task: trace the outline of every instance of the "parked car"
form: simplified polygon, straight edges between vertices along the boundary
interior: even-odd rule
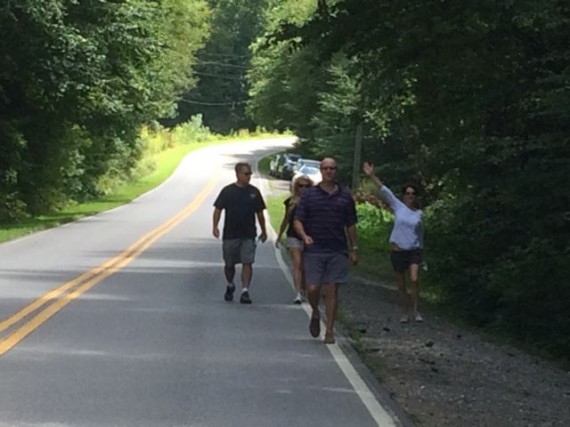
[[[269,167],[269,172],[270,176],[277,176],[277,171],[280,160],[283,155],[281,154],[277,154],[270,160]]]
[[[298,167],[302,166],[300,165],[305,165],[315,167],[318,169],[320,169],[320,161],[318,160],[309,159],[301,158],[298,162]]]
[[[301,158],[301,156],[297,154],[283,154],[277,163],[275,176],[284,179],[292,179],[295,169],[295,167]]]
[[[320,170],[320,162],[316,161],[316,165],[313,161],[306,162],[304,161],[295,171],[294,175],[292,179],[292,184],[297,179],[303,175],[308,177],[312,180],[314,184],[318,184],[322,180],[322,176]]]

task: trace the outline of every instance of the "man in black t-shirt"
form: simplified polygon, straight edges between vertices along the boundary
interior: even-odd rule
[[[241,275],[242,287],[240,302],[244,304],[251,304],[249,289],[253,271],[253,265],[255,258],[256,240],[256,216],[261,229],[260,241],[265,242],[267,238],[265,219],[263,211],[266,207],[259,189],[249,183],[252,175],[251,166],[244,162],[240,162],[235,165],[235,169],[237,181],[223,188],[214,203],[213,224],[213,237],[220,238],[220,232],[218,226],[222,211],[225,210],[225,215],[222,240],[223,244],[224,273],[228,284],[223,298],[227,301],[232,301],[235,290],[234,278],[236,270],[234,265],[242,263],[242,271]]]

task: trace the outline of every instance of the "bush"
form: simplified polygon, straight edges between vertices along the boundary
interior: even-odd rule
[[[389,252],[389,246],[388,238],[391,231],[393,220],[393,215],[388,211],[366,201],[367,202],[357,203],[357,208],[358,222],[357,227],[359,239],[359,245],[364,247],[373,252]]]
[[[215,135],[212,134],[209,128],[203,125],[202,116],[203,115],[199,114],[191,117],[190,121],[184,123],[175,127],[173,131],[174,140],[178,143],[182,144],[186,144],[194,142],[203,142],[215,139]]]

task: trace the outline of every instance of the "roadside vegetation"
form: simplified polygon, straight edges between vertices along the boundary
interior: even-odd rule
[[[201,124],[201,117],[197,117],[189,122],[170,129],[165,129],[156,124],[153,128],[147,127],[143,128],[140,135],[142,149],[141,154],[141,160],[135,164],[136,173],[130,179],[119,179],[107,182],[104,194],[98,197],[94,197],[84,202],[69,201],[65,206],[55,212],[32,216],[28,216],[23,219],[15,219],[8,222],[0,223],[0,243],[35,232],[58,226],[87,216],[94,215],[125,204],[159,185],[170,176],[185,156],[192,151],[216,144],[226,144],[233,141],[272,136],[277,136],[261,130],[252,131],[242,130],[231,135],[225,136],[213,133]]]
[[[342,181],[350,184],[363,202],[372,194],[366,183],[356,184],[354,166],[364,160],[374,162],[378,175],[396,192],[403,183],[413,180],[420,188],[426,228],[426,252],[430,272],[423,277],[431,299],[467,324],[564,358],[570,354],[570,290],[567,274],[570,263],[570,66],[570,5],[560,0],[526,2],[411,0],[135,0],[115,2],[63,2],[56,0],[9,1],[0,10],[0,225],[11,236],[60,223],[95,210],[131,199],[138,190],[116,190],[122,184],[139,182],[141,192],[151,184],[158,152],[193,148],[169,145],[171,140],[152,140],[154,132],[170,128],[170,138],[195,119],[216,134],[227,135],[260,127],[276,132],[290,131],[299,137],[298,151],[309,158],[336,157]],[[361,255],[363,274],[375,274],[365,267],[385,259],[379,237],[388,224],[373,199],[359,207],[365,229],[362,246],[381,245]],[[197,135],[178,139],[198,141],[201,137],[198,122],[187,127]]]
[[[355,158],[374,162],[378,174],[396,193],[405,182],[414,181],[420,188],[421,202],[426,215],[426,250],[429,272],[422,279],[442,307],[469,325],[498,334],[520,344],[563,357],[570,355],[570,287],[566,278],[570,261],[570,186],[566,185],[570,174],[570,134],[569,51],[570,7],[559,0],[542,1],[540,9],[527,2],[498,3],[494,1],[466,2],[371,0],[288,0],[270,3],[263,18],[265,31],[252,45],[251,69],[248,74],[251,87],[247,111],[256,123],[270,129],[291,129],[300,139],[299,150],[313,159],[329,155],[338,159],[341,181],[351,183]]]

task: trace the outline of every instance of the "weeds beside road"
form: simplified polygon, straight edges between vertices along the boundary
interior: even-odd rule
[[[353,269],[350,283],[341,289],[339,322],[348,340],[368,368],[391,396],[417,426],[434,427],[561,427],[570,424],[570,373],[554,363],[526,353],[501,342],[494,341],[458,325],[438,313],[437,307],[425,310],[426,304],[424,300],[425,323],[400,324],[396,290],[388,260],[388,254],[376,250],[367,243],[371,239],[361,238],[359,244],[359,266]],[[277,229],[283,214],[283,200],[287,196],[286,187],[269,178],[275,192],[267,201],[272,226]]]

